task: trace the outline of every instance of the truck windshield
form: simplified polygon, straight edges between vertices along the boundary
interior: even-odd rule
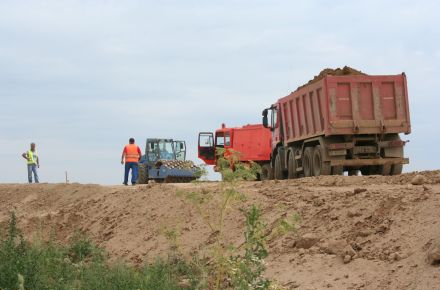
[[[163,140],[159,141],[149,142],[147,147],[147,151],[148,161],[151,162],[155,162],[159,160],[159,159],[166,160],[173,160],[175,159],[174,154],[174,145],[172,141],[164,141]]]
[[[159,153],[160,159],[165,160],[171,160],[175,159],[174,156],[174,146],[173,142],[165,141],[159,141]]]
[[[231,146],[231,143],[230,132],[226,132],[225,135],[225,146]]]
[[[220,132],[216,133],[216,147],[224,147],[225,143],[225,139],[224,134],[223,132]]]

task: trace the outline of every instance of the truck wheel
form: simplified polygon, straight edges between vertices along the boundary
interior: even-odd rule
[[[279,154],[278,153],[275,159],[274,177],[274,178],[278,180],[282,180],[285,179],[284,176],[281,164],[281,158]]]
[[[274,180],[274,171],[272,167],[271,167],[269,163],[268,167],[269,165],[268,175],[268,179],[270,180]]]
[[[138,167],[138,173],[137,184],[148,184],[148,174],[147,170],[146,165],[143,164],[139,164]]]
[[[288,179],[294,179],[298,177],[297,170],[296,172],[297,167],[295,157],[294,155],[294,151],[292,150],[289,155],[288,162]]]
[[[272,180],[273,178],[273,170],[270,165],[271,164],[267,164],[263,165],[261,170],[261,174],[260,176],[262,181],[265,180]]]
[[[305,177],[309,177],[313,175],[313,168],[312,170],[313,162],[312,156],[313,150],[312,152],[313,148],[311,147],[306,147],[304,151],[303,160],[302,158],[302,163],[304,174]]]
[[[329,162],[324,162],[323,159],[323,155],[320,144],[314,147],[313,156],[313,175],[315,176],[326,175],[330,175],[331,171],[331,167]]]
[[[261,181],[262,179],[261,178],[261,174],[260,173],[256,173],[255,180],[256,181]]]
[[[391,175],[400,175],[402,173],[403,165],[401,164],[393,164],[391,168]]]
[[[387,176],[391,174],[391,165],[384,164],[386,165],[381,165],[377,167],[377,174],[385,176]]]

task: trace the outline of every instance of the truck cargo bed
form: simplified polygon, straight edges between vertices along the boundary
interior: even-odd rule
[[[318,136],[365,134],[411,133],[408,103],[408,95],[405,73],[398,75],[371,76],[367,75],[327,76],[313,84],[307,85],[279,100],[282,115],[280,127],[284,136],[284,144]]]

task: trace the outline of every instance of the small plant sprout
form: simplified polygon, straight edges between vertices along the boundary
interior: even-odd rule
[[[215,191],[197,190],[189,192],[178,191],[177,195],[193,206],[203,221],[209,228],[214,242],[212,255],[209,259],[208,280],[211,289],[222,289],[226,288],[247,290],[256,289],[282,289],[275,286],[267,279],[263,275],[266,268],[264,260],[268,255],[267,242],[271,233],[267,231],[267,225],[262,220],[262,213],[259,207],[251,205],[249,209],[242,209],[246,222],[245,241],[240,247],[235,248],[226,243],[224,236],[225,219],[233,206],[238,204],[242,206],[247,197],[239,189],[239,181],[256,180],[261,171],[261,167],[256,163],[240,163],[240,152],[228,149],[217,148],[216,152],[218,155],[216,169],[222,176],[222,180]],[[277,236],[284,234],[295,229],[297,219],[296,218],[279,220],[276,232]],[[212,210],[213,203],[217,211]]]

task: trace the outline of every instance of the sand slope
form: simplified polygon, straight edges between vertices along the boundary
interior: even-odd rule
[[[440,241],[440,171],[421,172],[425,179],[421,185],[411,185],[415,173],[391,177],[374,176],[366,177],[352,177],[332,176],[294,180],[259,182],[242,182],[239,189],[246,194],[247,199],[240,207],[256,204],[261,206],[269,230],[275,228],[278,219],[297,213],[303,218],[298,231],[270,241],[267,275],[290,289],[440,289],[440,267],[427,263],[426,256],[432,245]],[[218,191],[218,182],[199,184],[154,184],[131,187],[70,184],[42,184],[36,185],[0,184],[0,227],[5,228],[11,210],[16,210],[20,226],[28,237],[53,231],[60,241],[66,241],[75,229],[87,232],[96,243],[106,248],[113,260],[122,259],[136,264],[151,260],[160,255],[166,255],[170,245],[164,235],[165,231],[174,229],[179,232],[179,248],[188,256],[194,253],[201,255],[208,251],[212,242],[211,232],[191,205],[176,195],[177,191],[196,191],[204,193]],[[242,244],[244,222],[242,214],[235,205],[230,211],[226,221],[228,242],[237,245]],[[206,207],[213,218],[218,212],[212,203]]]

